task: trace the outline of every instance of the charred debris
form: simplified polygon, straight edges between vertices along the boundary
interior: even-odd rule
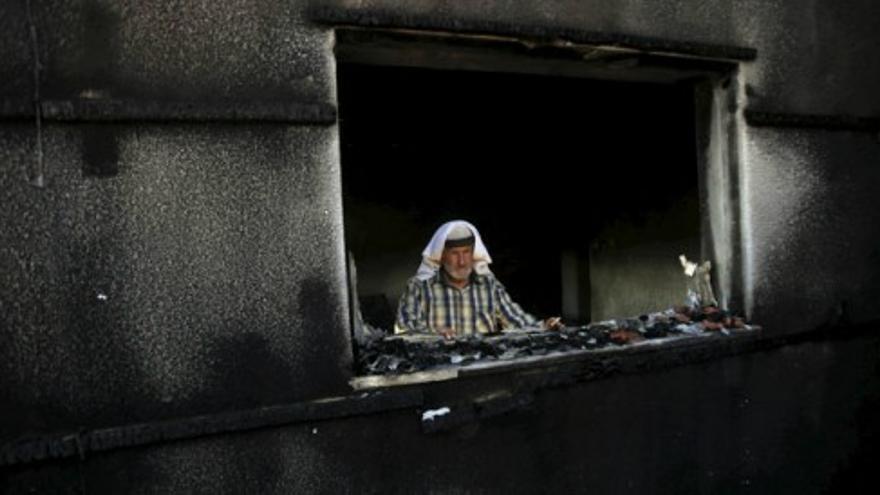
[[[657,344],[681,339],[731,335],[737,333],[756,331],[759,327],[747,324],[742,317],[727,310],[712,305],[703,307],[682,306],[631,318],[602,321],[586,325],[564,327],[556,331],[546,331],[536,328],[519,329],[490,334],[445,339],[435,334],[406,334],[387,336],[380,330],[372,331],[360,347],[357,358],[358,373],[362,375],[393,375],[446,367],[580,351],[601,350],[634,345]]]

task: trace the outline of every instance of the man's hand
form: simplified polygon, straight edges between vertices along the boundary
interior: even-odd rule
[[[444,328],[439,329],[438,328],[437,333],[442,336],[446,339],[450,340],[455,338],[455,330],[452,328],[448,327],[444,327]]]
[[[544,330],[559,330],[564,326],[561,317],[553,317],[545,319],[542,323]]]

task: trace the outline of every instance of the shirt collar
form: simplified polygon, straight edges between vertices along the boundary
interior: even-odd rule
[[[455,288],[449,281],[449,276],[446,272],[441,266],[437,271],[435,278],[435,283],[440,283]],[[476,270],[472,270],[469,279],[469,284],[476,284],[481,285],[485,283],[487,277],[485,275],[481,275],[477,274]]]

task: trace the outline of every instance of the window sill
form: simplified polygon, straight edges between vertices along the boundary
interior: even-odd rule
[[[590,372],[572,371],[581,378],[597,378],[610,374],[629,371],[653,369],[691,363],[748,352],[760,347],[762,328],[757,326],[749,326],[743,329],[729,329],[727,335],[716,332],[708,332],[698,335],[680,334],[628,343],[623,345],[609,345],[592,349],[553,350],[540,355],[525,356],[506,359],[485,359],[459,364],[441,364],[430,369],[405,373],[356,376],[349,382],[353,389],[360,391],[445,381],[461,378],[520,371],[539,371],[543,369],[563,367],[590,368]]]

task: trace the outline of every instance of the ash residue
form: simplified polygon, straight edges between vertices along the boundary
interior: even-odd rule
[[[583,326],[565,327],[558,331],[544,331],[537,328],[512,330],[497,334],[478,335],[447,340],[435,334],[415,334],[392,336],[381,336],[370,338],[361,346],[357,363],[359,374],[401,374],[445,366],[514,359],[524,357],[628,345],[648,340],[693,336],[707,336],[718,333],[727,335],[732,331],[745,331],[757,328],[745,324],[743,318],[713,306],[697,309],[683,307],[642,315],[637,318],[604,321]]]

